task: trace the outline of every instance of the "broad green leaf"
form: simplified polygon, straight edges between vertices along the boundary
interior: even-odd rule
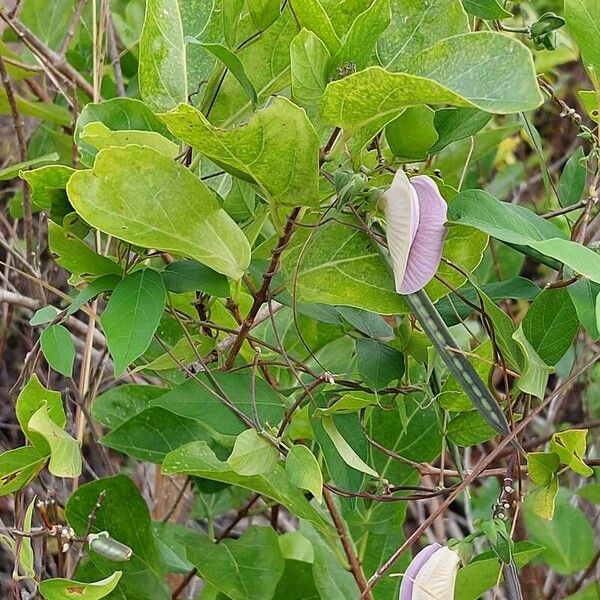
[[[582,476],[589,477],[594,473],[593,469],[584,462],[583,457],[585,456],[587,444],[587,429],[570,429],[565,431],[554,433],[550,442],[550,451],[555,452],[560,458],[561,462]]]
[[[551,238],[564,238],[564,233],[553,223],[538,216],[529,209],[515,204],[500,201],[482,190],[467,190],[455,198],[448,206],[448,220],[477,228],[502,241],[518,245],[525,245],[532,241],[539,241]]]
[[[323,416],[321,420],[323,427],[342,458],[346,464],[354,469],[372,476],[378,478],[379,474],[374,469],[364,462],[344,438],[337,428],[332,418],[328,416]]]
[[[132,372],[144,370],[151,370],[158,371],[181,368],[181,365],[187,365],[198,361],[198,355],[202,356],[206,355],[215,348],[216,342],[214,339],[205,335],[196,335],[188,337],[184,335],[177,343],[155,359],[146,364],[136,367]]]
[[[204,537],[198,539],[195,544],[187,548],[187,556],[197,569],[202,578],[233,600],[258,600],[264,598],[271,598],[284,571],[284,560],[280,549],[276,532],[270,527],[250,526],[238,540],[227,539],[218,544]]]
[[[116,587],[122,575],[122,571],[116,571],[110,576],[100,581],[89,583],[84,583],[67,579],[49,579],[42,581],[39,585],[39,593],[47,600],[99,600],[109,595]]]
[[[139,131],[154,132],[168,138],[170,135],[167,128],[155,115],[146,104],[137,99],[120,97],[110,99],[97,103],[89,103],[83,107],[76,124],[74,138],[80,149],[82,163],[86,166],[92,166],[97,150],[81,139],[81,135],[86,125],[99,121],[112,131]]]
[[[573,154],[566,163],[561,175],[557,192],[558,198],[562,206],[568,206],[578,203],[581,199],[584,192],[587,174],[585,164],[583,164],[584,154],[583,147],[579,147]]]
[[[383,32],[388,28],[391,18],[389,0],[371,0],[367,8],[354,19],[345,37],[341,47],[333,59],[333,65],[343,69],[345,65],[351,64],[358,70],[365,68],[370,63],[374,53],[375,47]]]
[[[246,73],[243,65],[237,55],[226,47],[220,44],[202,44],[203,48],[211,53],[224,64],[227,69],[235,76],[247,95],[253,106],[257,106],[258,100],[256,90]],[[279,17],[279,5],[277,1],[275,3],[276,16]]]
[[[321,4],[320,0],[291,0],[291,4],[294,12],[295,17],[298,21],[301,27],[315,34],[325,45],[331,55],[335,55],[342,45],[334,29],[329,16]]]
[[[101,323],[106,335],[108,348],[114,361],[115,376],[121,375],[130,364],[144,353],[150,344],[158,326],[163,313],[166,301],[166,293],[163,281],[159,273],[151,269],[142,269],[129,275],[116,286],[102,315]]]
[[[434,125],[435,111],[428,106],[424,105],[408,108],[398,117],[388,124],[385,130],[386,139],[394,155],[401,160],[422,160],[427,157],[428,152],[438,139],[438,134]]]
[[[70,127],[72,119],[70,113],[65,107],[55,104],[45,102],[31,101],[27,100],[16,94],[15,102],[20,115],[27,116],[57,124],[63,126]],[[1,88],[0,93],[0,115],[11,115],[10,105],[7,98],[5,90]]]
[[[16,415],[19,423],[24,434],[38,450],[40,454],[46,455],[50,454],[50,447],[45,438],[29,428],[29,422],[33,415],[41,408],[46,407],[50,418],[58,428],[63,429],[66,423],[66,418],[60,393],[58,392],[46,389],[40,382],[37,375],[33,374],[17,398],[16,407]]]
[[[306,519],[316,524],[321,530],[330,533],[331,529],[329,524],[325,520],[306,499],[303,494],[289,481],[282,466],[278,466],[275,471],[267,475],[242,476],[234,472],[226,462],[218,460],[213,451],[209,447],[206,442],[201,441],[188,444],[170,453],[163,462],[163,471],[168,474],[182,473],[232,484],[257,492],[283,505],[299,518]]]
[[[213,192],[184,166],[151,149],[133,145],[122,148],[115,147],[99,151],[92,170],[79,171],[72,176],[67,187],[69,198],[77,211],[87,222],[105,232],[142,247],[159,249],[187,255],[228,276],[239,279],[249,263],[249,245],[243,233],[220,206]]]
[[[560,464],[560,460],[558,454],[554,452],[529,452],[527,455],[527,464],[529,476],[534,484],[541,486],[548,486],[556,476]]]
[[[497,433],[494,429],[487,424],[476,410],[470,410],[459,414],[451,419],[447,427],[447,435],[449,440],[461,447],[469,447],[492,439]]]
[[[592,483],[580,486],[576,492],[578,496],[596,504],[600,504],[600,483]]]
[[[183,293],[193,291],[202,291],[217,297],[226,298],[230,293],[229,284],[225,276],[196,261],[186,260],[171,262],[162,272],[166,290],[177,293]]]
[[[570,32],[579,46],[584,64],[588,70],[594,69],[597,78],[600,73],[600,5],[594,0],[565,0],[564,7],[564,15]]]
[[[202,439],[205,435],[205,430],[200,424],[193,420],[178,416],[163,409],[151,407],[142,411],[119,425],[100,440],[103,445],[143,461],[160,463],[168,453],[190,442]]]
[[[111,274],[107,274],[92,281],[77,294],[67,309],[67,314],[71,315],[74,314],[84,306],[88,302],[100,294],[107,291],[113,290],[122,279],[121,275]]]
[[[293,99],[302,105],[309,105],[316,104],[320,99],[325,91],[328,81],[328,65],[331,58],[326,46],[316,34],[306,29],[302,29],[298,35],[293,39],[290,48],[291,72],[291,83]]]
[[[187,102],[187,78],[184,39],[178,0],[147,0],[145,18],[139,48],[139,84],[141,96],[151,109],[157,111],[169,110],[181,102]]]
[[[118,264],[109,258],[97,253],[81,239],[71,232],[52,221],[48,221],[48,242],[50,250],[54,256],[57,263],[75,275],[82,277],[91,276],[100,276],[110,274],[122,274],[122,269]]]
[[[150,401],[167,392],[168,390],[148,385],[125,384],[113,387],[95,398],[91,411],[95,420],[110,429],[114,430],[131,418],[148,408]]]
[[[569,500],[569,495],[565,490],[561,490],[556,499],[556,504],[553,519],[549,521],[535,515],[532,504],[535,500],[531,495],[527,496],[524,503],[524,516],[526,528],[532,541],[544,547],[540,556],[551,568],[561,574],[573,574],[587,567],[596,553],[594,532],[586,517],[580,509],[572,505]]]
[[[276,204],[291,206],[312,206],[319,202],[318,179],[319,139],[304,110],[282,97],[277,97],[268,107],[256,113],[247,124],[231,130],[219,129],[211,125],[200,111],[188,105],[180,105],[172,111],[161,116],[173,134],[192,146],[235,176],[244,178],[256,183],[266,199]]]
[[[22,23],[26,26],[42,41],[53,50],[59,50],[70,23],[70,18],[75,8],[75,0],[56,0],[56,2],[48,3],[43,0],[28,0],[23,3],[19,16]],[[28,51],[23,58],[28,62],[37,64],[35,59]]]
[[[391,8],[392,20],[390,27],[385,31],[378,42],[377,53],[381,63],[386,69],[394,71],[404,71],[409,65],[412,57],[444,38],[468,32],[469,28],[468,19],[459,0],[438,0],[432,3],[425,0],[396,0],[390,3]]]
[[[266,30],[272,23],[276,21],[279,16],[279,0],[247,0],[248,9],[253,22],[259,30]]]
[[[55,423],[49,413],[50,407],[43,405],[31,417],[28,423],[28,427],[30,431],[35,432],[44,438],[50,449],[50,459],[48,468],[51,473],[57,477],[76,478],[81,474],[82,462],[80,447],[77,441]]]
[[[266,475],[271,473],[276,469],[279,457],[279,453],[276,447],[254,429],[247,429],[237,436],[232,452],[227,461],[230,467],[241,476]]]
[[[385,387],[393,381],[402,378],[404,371],[404,356],[397,350],[388,345],[382,343],[375,340],[367,339],[358,339],[356,345],[357,365],[357,369],[365,384],[375,390],[379,390]]]
[[[484,128],[491,118],[490,114],[477,109],[463,108],[442,108],[435,111],[434,125],[439,138],[429,151],[432,153],[436,153],[450,144],[474,135]]]
[[[123,573],[116,588],[111,595],[118,599],[137,600],[169,600],[170,594],[163,580],[162,565],[151,526],[150,514],[145,501],[131,480],[123,474],[115,477],[101,479],[81,486],[68,500],[65,510],[67,520],[79,536],[87,533],[89,515],[98,501],[99,496],[104,490],[105,496],[100,507],[96,511],[96,517],[91,533],[107,531],[111,538],[131,548],[133,552],[129,561],[116,563],[87,548],[84,559],[74,576],[78,581],[91,582],[113,575],[116,565]]]
[[[179,146],[159,133],[152,131],[122,130],[114,131],[108,128],[104,123],[98,122],[92,122],[85,125],[80,135],[80,140],[98,150],[115,146],[121,147],[133,144],[151,148],[174,160],[179,153]]]
[[[521,375],[517,381],[517,385],[520,390],[541,399],[544,397],[549,375],[554,372],[554,368],[547,365],[541,358],[527,339],[523,331],[522,323],[513,334],[513,338],[521,350],[524,360],[524,364]]]
[[[513,17],[513,15],[502,7],[497,0],[463,0],[463,4],[467,12],[483,19],[494,20]]]
[[[343,319],[355,328],[370,337],[375,338],[392,338],[394,334],[392,328],[383,317],[375,313],[349,307],[341,306],[336,309]]]
[[[535,78],[531,54],[519,41],[489,31],[455,36],[439,42],[412,59],[408,73],[390,73],[379,67],[372,67],[340,80],[329,83],[322,102],[322,115],[329,123],[343,128],[347,137],[362,129],[360,140],[364,144],[382,128],[401,113],[403,108],[418,104],[447,104],[455,106],[477,108],[490,112],[509,113],[530,110],[538,106],[542,100]],[[504,84],[497,86],[499,80]]]
[[[556,499],[559,489],[559,479],[556,473],[545,486],[539,487],[532,491],[530,495],[531,509],[534,515],[546,520],[551,520],[554,516]]]
[[[40,336],[40,344],[43,354],[51,368],[60,373],[66,377],[71,377],[73,372],[73,367],[76,353],[74,343],[70,333],[65,327],[59,324],[53,324],[46,328]]]
[[[322,498],[323,476],[317,460],[308,447],[300,444],[295,444],[290,450],[285,461],[285,471],[291,483],[297,487],[311,492],[318,502],[322,503]]]
[[[29,184],[31,190],[32,198],[36,205],[44,209],[50,210],[54,205],[67,203],[68,199],[65,190],[67,182],[74,170],[70,167],[63,165],[48,165],[19,173],[19,176]]]
[[[199,373],[194,378],[190,378],[163,395],[151,400],[150,405],[161,407],[174,413],[200,422],[216,435],[231,437],[238,435],[248,427],[231,411],[225,403],[221,394],[214,389],[206,375]],[[276,426],[283,415],[284,406],[275,392],[259,377],[253,382],[248,372],[226,373],[211,371],[212,376],[229,401],[250,418],[253,418],[253,409],[252,390],[254,385],[254,397],[261,425]]]
[[[37,310],[30,319],[28,323],[32,326],[35,326],[48,323],[54,320],[59,315],[59,310],[53,306],[49,305],[51,306],[46,306]]]
[[[314,579],[312,564],[307,562],[290,559],[285,561],[284,573],[280,579],[274,594],[272,600],[320,600],[321,596],[318,593]],[[290,586],[289,581],[295,583]]]
[[[0,181],[6,181],[22,175],[27,172],[29,168],[42,163],[53,162],[59,159],[59,155],[55,152],[54,153],[48,154],[26,161],[10,165],[0,170]]]
[[[20,489],[29,483],[38,473],[43,468],[48,456],[39,451],[35,446],[26,446],[7,451],[0,454],[0,497],[14,492]]]
[[[523,333],[540,358],[549,366],[555,366],[570,347],[577,332],[579,325],[576,311],[567,289],[562,288],[544,290],[539,294],[531,305],[522,323]]]
[[[471,563],[460,569],[457,576],[454,600],[477,600],[488,590],[496,585],[499,579],[501,567],[497,557],[490,551],[477,556]],[[526,541],[526,542],[516,542],[513,554],[516,565],[520,568],[539,555],[542,549],[539,545]]]

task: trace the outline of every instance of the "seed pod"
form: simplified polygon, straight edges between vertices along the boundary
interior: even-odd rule
[[[132,549],[118,541],[111,538],[108,533],[109,532],[104,531],[97,534],[90,534],[88,537],[88,542],[90,549],[91,549],[105,558],[118,562],[123,562],[129,560],[133,553]]]

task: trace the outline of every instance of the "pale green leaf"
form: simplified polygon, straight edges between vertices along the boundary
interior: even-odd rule
[[[426,105],[407,108],[400,116],[387,125],[385,131],[386,139],[394,155],[401,160],[421,160],[426,158],[429,150],[439,138],[434,125],[435,111]]]
[[[23,179],[23,174],[27,172],[29,168],[42,163],[54,162],[59,159],[59,155],[55,152],[33,159],[13,164],[6,167],[0,170],[0,181],[4,181],[12,179],[20,175]]]
[[[255,114],[248,124],[231,130],[224,130],[213,127],[198,110],[188,105],[180,105],[174,110],[160,116],[175,135],[236,176],[245,178],[257,184],[265,198],[274,203],[291,206],[312,206],[319,202],[318,179],[319,139],[304,110],[282,97],[277,97],[271,105]]]
[[[574,37],[581,51],[583,63],[589,71],[594,70],[596,77],[600,77],[600,4],[595,0],[565,0],[564,5],[564,15],[570,32]]]
[[[162,316],[166,301],[166,293],[163,281],[159,273],[151,269],[144,269],[135,272],[125,278],[116,286],[102,315],[101,322],[106,335],[108,348],[114,361],[115,376],[122,374],[129,365],[143,354],[150,344]]]
[[[147,0],[145,18],[139,48],[139,84],[141,96],[150,108],[157,111],[169,110],[181,102],[187,102],[187,78],[184,39],[178,0]]]
[[[241,476],[266,475],[271,473],[276,469],[279,457],[279,453],[276,447],[254,429],[247,429],[237,436],[232,452],[227,461],[231,468]]]
[[[152,149],[134,145],[123,148],[112,147],[98,152],[93,170],[75,172],[66,186],[70,201],[81,216],[92,225],[114,236],[137,245],[187,255],[226,275],[239,279],[249,263],[250,248],[244,234],[220,206],[213,192],[186,168]]]
[[[577,473],[585,477],[590,477],[594,473],[593,469],[586,464],[583,459],[586,453],[588,429],[570,429],[565,431],[554,433],[550,442],[550,450],[556,453],[560,458],[561,462]]]
[[[285,470],[290,482],[299,488],[310,491],[319,502],[322,502],[322,497],[323,477],[317,460],[308,447],[300,444],[296,444],[291,449],[286,458],[285,465]]]
[[[543,398],[547,386],[549,375],[554,372],[554,368],[546,365],[529,342],[524,334],[522,325],[511,335],[522,351],[524,358],[524,367],[521,375],[517,381],[517,385],[520,390],[539,398]]]
[[[539,486],[548,486],[556,476],[560,463],[559,455],[554,452],[529,452],[527,455],[527,466],[529,475],[533,483]]]
[[[39,593],[47,600],[99,600],[109,595],[116,587],[122,575],[122,571],[116,571],[113,575],[96,582],[87,583],[64,579],[57,578],[44,580],[39,585]]]
[[[46,328],[40,337],[40,344],[43,354],[51,368],[60,373],[66,377],[71,377],[73,372],[73,368],[76,352],[74,343],[70,333],[65,327],[59,324],[53,324]]]
[[[7,451],[0,454],[0,497],[14,492],[20,489],[29,483],[38,473],[42,468],[47,460],[48,456],[42,453],[34,446],[26,446]]]
[[[71,125],[72,119],[71,115],[68,109],[57,104],[27,100],[16,94],[15,101],[18,111],[21,116],[28,116],[60,125],[68,127]],[[11,109],[4,89],[0,89],[0,115],[11,115]]]
[[[330,55],[327,48],[317,35],[306,29],[302,29],[292,42],[290,47],[292,95],[295,100],[301,104],[311,105],[317,103],[323,95],[328,82],[328,66]]]
[[[49,413],[49,407],[44,405],[33,414],[28,423],[29,430],[37,433],[44,438],[50,449],[49,471],[57,477],[76,478],[81,474],[82,462],[80,447],[76,440],[54,422]]]
[[[323,7],[319,0],[291,0],[291,4],[295,15],[301,27],[315,34],[325,45],[331,55],[335,55],[341,46],[341,43],[334,29],[329,16]]]
[[[554,474],[547,485],[537,488],[530,493],[531,509],[534,515],[546,520],[552,520],[555,510],[556,499],[559,489],[559,480],[558,475]]]

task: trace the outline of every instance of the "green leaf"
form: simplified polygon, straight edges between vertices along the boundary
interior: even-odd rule
[[[267,441],[265,437],[261,435],[254,429],[247,429],[237,436],[232,452],[227,461],[230,467],[241,476],[267,475],[273,472],[276,468],[278,463],[279,455],[277,448]]]
[[[427,105],[408,107],[399,117],[387,125],[385,131],[386,139],[394,155],[401,160],[422,160],[427,157],[428,152],[438,139],[438,134],[434,125],[434,121],[436,112]]]
[[[114,147],[102,150],[97,155],[93,169],[76,172],[69,181],[67,191],[70,199],[77,212],[92,226],[133,244],[187,255],[228,276],[239,279],[249,262],[249,245],[243,233],[220,206],[213,192],[184,166],[151,149],[134,145],[123,148]]]
[[[540,357],[524,335],[522,323],[513,334],[513,338],[520,348],[524,357],[524,365],[521,376],[517,379],[517,385],[520,390],[541,399],[544,397],[549,375],[554,372],[554,368],[547,365]]]
[[[552,366],[556,365],[570,347],[577,332],[579,325],[576,311],[567,289],[563,288],[545,290],[540,293],[531,305],[522,323],[523,333],[536,352],[547,365]]]
[[[519,245],[528,244],[532,241],[539,241],[551,238],[564,238],[564,234],[555,224],[538,216],[529,209],[512,203],[502,202],[482,190],[467,190],[455,198],[448,206],[448,220],[477,228],[504,242]]]
[[[44,209],[51,210],[53,206],[68,203],[67,195],[65,190],[67,182],[74,170],[70,167],[63,165],[48,165],[39,168],[20,172],[19,176],[27,182],[31,188],[32,200],[39,206]]]
[[[578,496],[596,504],[600,504],[600,483],[591,483],[582,486],[577,489],[576,493]]]
[[[451,419],[447,427],[447,436],[450,441],[461,447],[467,447],[488,441],[497,435],[497,432],[487,424],[476,410],[470,410],[459,414]]]
[[[16,553],[16,543],[12,550],[13,554],[17,555],[20,569],[24,575],[16,575],[17,569],[13,569],[13,578],[17,580],[22,579],[35,579],[35,558],[32,546],[32,538],[24,536]],[[32,526],[33,509],[36,503],[36,497],[27,506],[23,519],[22,531],[31,532]]]
[[[472,562],[459,570],[456,581],[455,596],[454,600],[477,600],[488,590],[496,586],[501,574],[501,567],[497,558],[492,552],[486,552],[476,557]],[[516,565],[520,568],[539,555],[542,548],[532,542],[516,542],[513,555]]]
[[[335,55],[341,46],[341,43],[334,29],[329,16],[321,4],[319,0],[291,0],[291,3],[294,15],[301,27],[315,34],[325,45],[331,55]]]
[[[202,291],[217,297],[224,298],[228,297],[230,293],[229,284],[227,278],[223,275],[198,262],[189,260],[181,260],[169,263],[162,273],[165,284],[166,290],[176,293],[183,293],[193,291]]]
[[[27,116],[57,124],[63,126],[70,127],[72,119],[70,113],[65,107],[45,102],[29,101],[16,94],[15,101],[18,111],[21,116]],[[0,114],[5,115],[11,115],[11,110],[5,90],[1,88],[0,93]]]
[[[585,477],[590,477],[594,473],[593,469],[586,464],[583,459],[585,455],[587,444],[587,429],[570,429],[558,433],[554,433],[550,442],[550,450],[556,453],[560,458],[561,462],[577,473]]]
[[[554,452],[529,452],[527,455],[527,462],[528,472],[532,482],[539,486],[548,486],[556,476],[560,464],[560,460],[558,454]]]
[[[370,339],[359,339],[356,344],[357,366],[358,372],[368,386],[375,390],[379,390],[385,387],[393,381],[401,378],[404,374],[404,355],[390,346]]]
[[[35,326],[48,323],[52,321],[57,317],[59,313],[58,309],[50,305],[51,306],[46,306],[37,310],[30,319],[29,322],[30,326]]]
[[[28,171],[28,168],[42,163],[53,162],[59,159],[59,155],[55,152],[22,162],[10,165],[0,170],[0,181],[6,181],[22,175]]]
[[[133,552],[130,560],[118,564],[123,574],[113,594],[115,598],[131,600],[167,600],[171,597],[163,580],[162,566],[151,526],[150,514],[145,501],[131,480],[123,474],[115,477],[102,479],[83,485],[69,498],[65,510],[67,520],[79,536],[87,534],[89,515],[95,506],[101,493],[106,492],[100,507],[96,511],[96,517],[92,529],[92,533],[107,531],[111,538],[131,548]],[[115,570],[115,562],[104,557],[90,549],[86,549],[85,559],[74,576],[80,581],[96,581],[100,578],[111,576]]]
[[[121,275],[111,274],[107,274],[92,281],[77,294],[67,309],[67,314],[70,315],[74,314],[84,306],[88,302],[100,294],[114,289],[122,279]]]
[[[193,420],[178,416],[163,409],[151,407],[144,410],[120,424],[100,440],[103,445],[136,458],[140,460],[160,464],[168,453],[192,441],[196,441],[205,437],[205,430],[200,424]]]
[[[54,422],[49,412],[52,409],[45,404],[31,416],[27,426],[31,432],[35,432],[44,438],[50,449],[49,471],[57,477],[77,478],[81,474],[82,462],[80,447],[76,440]]]
[[[17,398],[16,407],[16,413],[17,419],[25,436],[38,450],[41,454],[50,455],[50,447],[45,438],[29,428],[29,422],[33,415],[41,408],[46,407],[50,418],[58,428],[63,429],[66,423],[66,418],[60,393],[46,389],[40,382],[37,375],[33,374]]]
[[[57,263],[75,275],[82,277],[89,276],[98,276],[110,274],[122,274],[122,268],[112,260],[95,252],[83,241],[72,233],[52,221],[48,221],[48,239],[49,247],[54,256]]]
[[[150,401],[167,392],[169,390],[148,385],[126,384],[114,387],[96,397],[92,405],[92,414],[95,420],[107,427],[114,430],[131,418],[148,408]]]
[[[583,164],[584,154],[583,147],[580,146],[573,154],[566,163],[561,175],[558,188],[557,193],[561,206],[569,206],[578,203],[581,199],[584,192],[587,174],[585,164]]]
[[[110,129],[104,124],[100,122],[92,122],[85,125],[80,134],[80,140],[98,150],[115,146],[121,147],[133,144],[151,148],[174,160],[179,153],[179,146],[170,140],[158,133],[153,131],[138,131],[134,130],[114,131]]]
[[[325,520],[306,499],[303,494],[289,481],[282,466],[278,466],[275,471],[267,475],[242,476],[234,472],[227,463],[217,459],[214,453],[205,442],[201,441],[188,444],[167,455],[163,463],[163,471],[168,474],[183,473],[217,481],[233,484],[259,493],[285,506],[297,517],[311,521],[327,533],[331,533],[331,527]]]
[[[42,581],[39,585],[39,591],[46,600],[69,600],[73,599],[86,600],[99,600],[109,595],[116,587],[122,575],[122,571],[117,571],[110,576],[102,580],[90,583],[84,583],[67,579],[49,579]]]
[[[464,108],[443,108],[435,111],[434,124],[438,136],[438,140],[430,149],[430,153],[436,153],[452,143],[474,135],[484,128],[491,118],[490,114],[476,109]]]
[[[383,34],[378,42],[377,53],[381,63],[386,69],[394,71],[403,71],[409,67],[411,58],[442,39],[469,31],[469,24],[468,19],[459,0],[438,0],[434,2],[427,2],[423,0],[394,0],[391,4],[392,21],[390,26]]]
[[[344,320],[351,324],[354,328],[372,338],[392,338],[394,334],[392,328],[382,316],[371,312],[344,306],[340,306],[335,310],[342,316]]]
[[[556,505],[553,519],[549,521],[538,516],[533,511],[535,499],[527,496],[524,503],[524,516],[526,528],[532,541],[544,546],[540,556],[551,568],[563,575],[573,574],[586,568],[596,553],[594,532],[586,517],[580,509],[572,505],[569,500],[569,495],[565,490],[561,490],[556,499]]]
[[[247,124],[231,130],[219,129],[211,125],[197,109],[188,105],[180,105],[172,111],[161,115],[171,132],[235,176],[244,178],[257,184],[265,198],[274,203],[290,206],[312,206],[319,202],[318,181],[319,139],[305,112],[285,98],[277,96],[268,107],[256,113]]]
[[[223,3],[222,8],[224,37],[227,44],[231,49],[235,46],[236,36],[240,14],[245,4],[244,0],[231,0],[231,1]]]
[[[214,434],[229,437],[238,435],[248,427],[224,403],[222,394],[214,389],[205,374],[198,373],[194,378],[190,378],[163,395],[150,401],[150,405],[161,407],[174,413],[200,422]],[[283,416],[284,406],[277,395],[264,380],[256,378],[254,384],[248,372],[226,373],[212,370],[211,374],[226,397],[240,410],[250,418],[253,418],[253,409],[252,390],[254,385],[254,396],[261,425],[269,424],[274,427]]]
[[[377,404],[377,397],[373,394],[362,392],[358,392],[351,394],[345,394],[332,404],[324,408],[317,408],[314,412],[314,417],[324,416],[328,416],[353,413],[358,412],[364,408]]]
[[[575,593],[566,597],[565,600],[596,600],[600,595],[600,583],[594,582],[586,586],[578,592]]]
[[[224,64],[227,69],[234,75],[244,90],[252,104],[255,108],[258,102],[257,94],[254,86],[246,74],[244,67],[238,56],[226,47],[220,44],[202,44],[202,47],[211,53]],[[275,3],[276,19],[279,15],[279,5],[277,0]]]
[[[184,335],[176,344],[150,362],[137,367],[131,372],[137,372],[143,370],[151,370],[158,371],[172,369],[180,369],[182,365],[187,365],[198,361],[198,355],[205,356],[214,349],[216,345],[216,341],[212,338],[205,335],[195,335],[188,337]]]
[[[147,0],[145,16],[139,47],[139,85],[141,95],[145,102],[152,110],[159,111],[169,110],[181,102],[187,102],[187,78],[185,49],[181,17],[178,0]]]
[[[170,135],[167,128],[154,114],[146,104],[137,99],[120,97],[103,101],[99,103],[88,103],[82,109],[76,124],[74,138],[80,149],[82,163],[88,167],[93,165],[93,160],[97,152],[95,148],[80,138],[85,126],[94,122],[100,122],[113,131],[120,131],[155,132],[169,139]]]
[[[379,67],[372,67],[329,84],[323,98],[322,113],[325,120],[344,129],[347,137],[362,129],[360,143],[366,143],[384,126],[399,115],[405,107],[417,104],[446,104],[462,107],[470,107],[498,113],[510,113],[534,109],[542,100],[536,81],[530,53],[520,42],[494,32],[480,32],[447,38],[412,59],[409,73],[390,73]],[[506,82],[501,86],[497,86],[497,81]]]
[[[54,3],[47,3],[42,0],[27,0],[23,5],[19,17],[22,23],[28,27],[37,37],[53,50],[58,50],[61,45],[68,28],[70,20],[70,16],[75,8],[75,4],[74,0],[58,0]],[[33,57],[28,52],[25,57],[25,61],[37,64]]]
[[[158,326],[166,304],[166,293],[163,281],[159,273],[151,269],[143,269],[130,274],[116,286],[101,317],[101,323],[106,335],[107,345],[114,362],[115,377],[121,375],[129,365],[146,351],[150,344]]]
[[[73,367],[76,353],[75,346],[70,333],[65,327],[59,324],[54,324],[46,328],[42,333],[40,337],[40,343],[43,354],[51,368],[60,373],[66,377],[71,377],[73,372]]]
[[[559,480],[558,475],[554,475],[550,480],[547,485],[538,488],[532,491],[530,495],[531,509],[534,515],[546,520],[552,520],[554,516],[556,499],[559,489]]]
[[[248,9],[252,20],[255,25],[259,30],[266,30],[270,25],[276,21],[279,16],[279,0],[247,0]]]
[[[302,29],[298,35],[293,39],[290,48],[292,94],[295,101],[302,105],[312,105],[317,103],[324,93],[328,82],[328,65],[331,58],[326,46],[316,34],[306,29]]]
[[[322,503],[322,498],[323,476],[317,460],[308,447],[300,444],[295,444],[290,450],[286,458],[285,465],[285,471],[291,483],[297,487],[311,492],[318,502]]]
[[[251,526],[236,540],[227,539],[217,544],[204,537],[198,539],[196,543],[187,549],[187,556],[197,569],[202,578],[233,600],[253,600],[272,598],[276,587],[284,571],[284,560],[280,549],[276,532],[270,527]]]
[[[30,482],[38,473],[43,467],[48,457],[47,454],[42,453],[34,446],[26,446],[7,451],[0,454],[0,497],[14,492],[22,488]]]
[[[471,14],[486,20],[494,20],[513,17],[513,15],[502,7],[497,0],[463,0],[463,4],[466,11]]]
[[[583,63],[590,72],[592,67],[597,77],[600,75],[600,5],[594,0],[565,0],[564,7],[564,15],[569,29],[581,51]]]
[[[379,479],[379,474],[371,467],[365,463],[340,433],[331,417],[327,416],[323,416],[321,420],[324,429],[336,448],[342,458],[347,465],[356,470],[372,476]]]

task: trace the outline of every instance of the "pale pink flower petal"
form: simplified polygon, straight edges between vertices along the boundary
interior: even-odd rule
[[[419,203],[416,192],[402,169],[398,169],[389,188],[383,195],[385,206],[388,244],[397,290],[402,283],[406,269],[411,245],[416,237],[420,218]]]
[[[412,600],[413,594],[414,582],[419,572],[434,553],[441,549],[442,545],[435,543],[424,547],[414,558],[403,575],[402,581],[400,589],[399,600]]]
[[[397,291],[402,294],[410,294],[423,288],[433,277],[437,271],[441,259],[444,240],[446,233],[445,223],[447,216],[447,206],[434,181],[426,176],[418,176],[410,179],[410,185],[416,190],[420,211],[419,224],[411,246],[400,286],[396,278]]]

